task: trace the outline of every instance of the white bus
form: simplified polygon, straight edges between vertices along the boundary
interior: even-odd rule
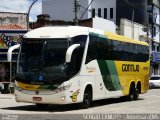
[[[34,103],[39,106],[46,104],[62,104],[81,103],[82,107],[86,108],[90,106],[92,101],[95,100],[110,98],[115,97],[126,96],[131,100],[137,100],[139,95],[139,94],[147,92],[148,88],[149,72],[150,68],[149,51],[149,47],[147,43],[135,40],[129,39],[129,38],[99,30],[93,29],[93,28],[73,26],[67,26],[65,27],[44,27],[33,30],[25,34],[22,41],[20,45],[18,45],[11,47],[8,53],[9,60],[11,57],[11,51],[18,47],[20,48],[17,63],[17,74],[15,82],[15,98],[17,102],[23,102]]]

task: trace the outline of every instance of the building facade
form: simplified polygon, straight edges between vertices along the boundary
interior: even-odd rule
[[[8,30],[0,30],[0,69],[2,69],[2,65],[5,69],[5,75],[3,77],[4,77],[2,81],[2,78],[1,74],[0,77],[1,75],[0,82],[11,82],[10,79],[10,64],[7,60],[7,52],[9,47],[21,42],[21,39],[23,35],[28,31],[26,30],[15,30],[17,29],[11,30],[12,29]],[[12,76],[13,74],[12,78],[13,77],[15,76],[16,68],[16,62],[18,51],[13,51],[12,60]]]
[[[132,39],[137,40],[148,42],[147,37],[147,33],[143,30],[144,28],[145,27],[141,24],[139,24],[130,20],[123,18],[122,18],[120,22],[120,34],[124,36],[128,37]],[[150,38],[149,36],[148,40]]]
[[[152,38],[151,45],[152,52],[151,57],[151,74],[160,74],[160,0],[148,0],[148,8],[149,22],[151,37]]]
[[[116,11],[117,9],[116,14],[117,12],[116,17],[117,15],[116,24],[119,25],[120,25],[120,19],[123,18],[133,21],[140,24],[145,25],[147,24],[147,0],[117,0],[117,7]]]
[[[80,20],[84,19],[88,19],[96,16],[99,17],[101,17],[105,19],[109,19],[113,21],[116,21],[116,0],[78,0],[78,19]],[[50,15],[50,18],[55,20],[59,20],[72,21],[75,19],[75,15],[74,11],[75,7],[74,2],[76,0],[51,0],[49,1],[42,1],[42,14],[46,14]]]
[[[120,24],[120,20],[121,18],[125,18],[130,20],[134,20],[134,22],[145,25],[147,24],[147,0],[103,0],[77,0],[78,2],[78,18],[79,20],[93,18],[96,16],[99,17],[113,21],[119,26]],[[46,14],[50,15],[50,18],[56,20],[60,20],[71,21],[75,19],[75,15],[74,11],[75,7],[74,2],[76,0],[50,0],[48,1],[42,1],[42,14]]]
[[[102,18],[110,20],[116,22],[116,0],[94,0],[91,6],[92,16],[89,17],[92,17],[97,16]]]
[[[2,26],[10,24],[18,24],[22,26],[26,26],[27,24],[26,20],[27,14],[25,13],[19,13],[5,12],[0,12],[0,26]]]
[[[8,48],[20,42],[23,35],[27,32],[26,23],[26,14],[22,13],[16,13],[4,12],[0,12],[0,68],[1,72],[3,69],[3,74],[0,74],[0,83],[4,83],[4,84],[8,82],[12,82],[13,78],[15,75],[16,69],[16,65],[17,51],[13,51],[13,57],[12,55],[13,60],[12,63],[12,67],[11,66],[9,62],[7,60],[7,54]],[[11,77],[10,75],[10,68],[12,68],[12,75]]]
[[[45,1],[47,0],[43,1],[42,2],[42,14],[46,14],[50,15],[50,18],[56,20],[62,20],[69,21],[73,21],[75,13],[74,12],[74,0],[53,0]],[[82,12],[86,11],[85,10],[84,8],[87,8],[88,2],[88,0],[80,0],[77,2],[81,5],[78,11],[79,11],[78,14],[78,18],[80,18]],[[84,18],[88,18],[88,14],[87,12],[84,16]]]

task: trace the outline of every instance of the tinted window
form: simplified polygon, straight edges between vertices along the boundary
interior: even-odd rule
[[[144,62],[145,62],[149,60],[149,47],[147,46],[134,44],[134,43],[121,42],[121,41],[107,39],[107,37],[105,36],[92,35],[94,34],[90,35],[90,40],[88,48],[87,58],[87,62],[88,62],[95,59],[104,60],[109,60],[126,61]]]
[[[100,37],[99,40],[99,46],[98,51],[99,55],[98,58],[101,59],[107,59],[110,55],[111,57],[111,53],[108,51],[111,49],[109,45],[109,43],[106,38]]]
[[[88,63],[88,62],[98,58],[98,35],[95,34],[94,36],[94,34],[92,35],[93,34],[89,35],[89,42],[87,54],[86,63]]]
[[[132,43],[122,42],[114,40],[112,40],[113,42],[113,49],[114,47],[113,51],[110,52],[112,52],[112,56],[108,59],[112,58],[110,59],[116,60],[129,61],[133,61],[144,62],[148,60],[149,58],[149,47],[147,46],[134,44]]]
[[[154,80],[160,80],[160,77],[152,77],[149,79]]]

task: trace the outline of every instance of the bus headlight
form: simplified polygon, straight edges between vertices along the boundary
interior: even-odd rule
[[[61,100],[65,100],[66,98],[67,97],[63,96],[62,95]]]
[[[58,93],[66,90],[70,88],[69,87],[72,85],[70,84],[68,84],[68,85],[60,87],[54,90],[52,90],[56,93]]]

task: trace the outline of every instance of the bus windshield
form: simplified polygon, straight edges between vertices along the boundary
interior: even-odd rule
[[[61,39],[28,39],[23,39],[18,59],[17,68],[17,81],[22,81],[26,83],[33,84],[47,84],[58,83],[60,84],[69,79],[70,74],[73,74],[70,72],[76,72],[71,70],[73,70],[73,64],[75,64],[76,59],[71,61],[69,65],[65,63],[66,52],[69,47],[70,46],[77,43],[81,45],[82,46],[78,53],[81,53],[78,59],[80,59],[80,63],[79,64],[81,63],[84,50],[84,45],[87,37],[85,35],[85,39],[84,40],[84,36],[76,36],[78,37],[74,37],[69,40],[67,38]],[[76,67],[77,72],[79,71]],[[80,68],[81,67],[78,67],[79,70]],[[83,41],[85,42],[80,42]]]

